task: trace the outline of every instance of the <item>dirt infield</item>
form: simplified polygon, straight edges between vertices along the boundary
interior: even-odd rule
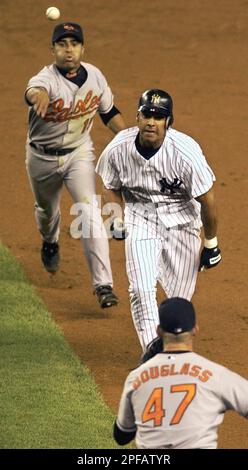
[[[205,154],[217,177],[216,190],[219,212],[219,239],[223,254],[223,263],[211,272],[200,274],[194,299],[201,331],[197,344],[198,352],[248,377],[247,352],[248,314],[246,243],[247,233],[247,206],[245,192],[247,185],[247,71],[248,0],[181,0],[127,1],[111,0],[73,0],[69,2],[57,0],[56,4],[62,11],[61,21],[67,20],[80,22],[84,28],[86,40],[85,61],[93,63],[101,69],[108,78],[116,98],[116,104],[122,111],[129,126],[134,124],[138,96],[147,88],[160,87],[170,92],[174,99],[175,128],[189,134],[200,142]],[[45,19],[44,12],[50,4],[42,0],[1,0],[0,7],[2,62],[5,72],[1,76],[1,141],[2,155],[0,195],[1,199],[1,239],[13,252],[23,265],[28,277],[35,286],[75,351],[93,373],[108,404],[116,411],[123,382],[129,370],[136,365],[141,350],[130,317],[123,243],[111,241],[110,246],[115,288],[121,299],[120,307],[102,311],[93,296],[88,272],[79,241],[71,238],[68,231],[73,218],[70,214],[71,201],[65,190],[63,195],[61,237],[62,269],[52,280],[40,265],[40,240],[33,214],[33,200],[24,165],[27,122],[27,110],[23,101],[23,94],[28,78],[52,61],[49,48],[51,32],[55,24]],[[220,433],[219,446],[225,448],[247,448],[247,422],[230,412],[226,417]],[[112,136],[97,117],[93,133],[97,155]]]

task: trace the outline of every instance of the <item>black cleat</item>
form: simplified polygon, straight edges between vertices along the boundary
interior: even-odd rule
[[[117,296],[113,293],[112,287],[109,285],[103,285],[96,288],[95,292],[98,298],[99,303],[101,307],[102,308],[106,308],[117,305],[119,300]]]
[[[58,243],[55,242],[51,243],[44,241],[41,250],[41,258],[44,266],[47,271],[51,273],[55,273],[58,270],[59,266],[60,257],[59,252],[59,247]]]

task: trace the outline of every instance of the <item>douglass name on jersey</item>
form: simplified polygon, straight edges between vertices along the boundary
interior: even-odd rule
[[[147,369],[143,370],[138,377],[136,377],[132,384],[132,385],[135,390],[139,388],[142,384],[159,377],[172,376],[179,375],[188,376],[196,378],[202,382],[207,382],[213,374],[210,370],[206,369],[202,370],[203,368],[198,365],[192,365],[189,363],[184,363],[177,371],[175,364],[165,364],[158,366],[154,366]]]

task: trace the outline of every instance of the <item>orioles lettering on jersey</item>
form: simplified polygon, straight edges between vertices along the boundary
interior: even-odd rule
[[[202,367],[198,365],[192,365],[189,363],[184,363],[178,371],[175,364],[164,364],[160,366],[155,366],[148,369],[143,370],[139,376],[135,379],[132,385],[135,390],[139,388],[142,383],[146,383],[150,380],[155,379],[159,377],[163,377],[177,375],[187,375],[196,378],[202,382],[207,382],[213,374],[210,370],[202,370]]]
[[[64,99],[60,98],[54,101],[51,105],[51,111],[46,114],[45,118],[44,118],[46,122],[62,122],[73,119],[77,119],[83,116],[88,115],[94,112],[98,109],[100,101],[100,97],[96,95],[93,95],[93,91],[91,89],[86,95],[85,99],[81,99],[77,100],[75,104],[71,102],[69,107],[64,107]]]

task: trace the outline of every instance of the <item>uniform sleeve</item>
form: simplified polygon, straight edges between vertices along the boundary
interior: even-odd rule
[[[106,79],[102,73],[98,69],[98,79],[101,90],[102,88],[101,100],[100,98],[99,110],[98,108],[99,113],[104,114],[108,113],[112,108],[114,103],[114,100],[112,92],[108,84]]]
[[[244,417],[248,418],[248,381],[244,378],[237,374],[225,368],[220,380],[222,397],[227,411],[228,410],[233,410],[235,411]]]
[[[119,429],[122,431],[130,434],[136,431],[136,427],[134,413],[132,405],[131,398],[133,391],[132,382],[130,378],[130,373],[124,385],[119,407],[116,423]]]
[[[50,97],[51,93],[51,73],[49,73],[49,71],[47,67],[44,67],[39,73],[31,78],[28,83],[25,93],[26,94],[29,89],[35,87],[42,87],[46,89]]]
[[[184,158],[183,165],[183,171],[185,186],[188,190],[189,194],[191,198],[196,198],[204,194],[210,190],[216,178],[212,170],[208,164],[205,158],[199,145],[195,141],[194,146],[192,143],[191,155],[191,159]]]
[[[131,432],[122,431],[118,426],[116,422],[114,424],[113,432],[113,436],[116,442],[120,445],[125,445],[135,438],[136,432],[136,430]]]
[[[103,181],[104,186],[108,189],[117,190],[121,189],[122,185],[120,178],[120,173],[118,167],[118,160],[114,154],[112,150],[108,150],[108,146],[101,155],[99,159],[95,169],[96,173],[100,175]]]

